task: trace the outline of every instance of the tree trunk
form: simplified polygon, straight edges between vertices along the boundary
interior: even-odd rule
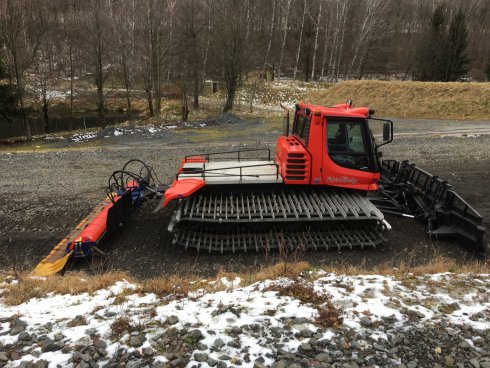
[[[302,39],[304,24],[306,12],[307,0],[304,0],[303,9],[303,13],[301,26],[299,39],[297,52],[295,66],[293,74],[293,80],[296,80],[296,76],[297,74],[299,61],[301,48]]]
[[[184,88],[182,96],[182,121],[187,121],[188,119],[189,111],[187,99],[187,92]]]
[[[233,109],[233,105],[236,92],[236,86],[233,82],[232,84],[228,86],[227,91],[227,97],[223,111],[223,112],[227,112]]]
[[[322,62],[322,66],[320,79],[323,81],[325,74],[326,58],[327,60],[328,47],[329,35],[331,23],[331,15],[329,15],[329,20],[327,25],[325,29],[325,35],[323,55]]]
[[[312,64],[311,77],[311,81],[313,81],[315,76],[315,66],[316,58],[318,47],[318,38],[320,25],[322,12],[322,0],[320,0],[319,9],[316,27],[315,37],[313,55]]]
[[[98,114],[100,118],[104,118],[104,101],[103,86],[101,82],[98,82],[97,85],[97,108]]]
[[[153,117],[154,116],[153,103],[152,94],[150,89],[148,88],[145,89],[145,90],[147,97],[148,106],[149,112],[149,117]]]
[[[44,128],[45,133],[48,134],[50,133],[49,123],[48,110],[48,102],[46,98],[43,98],[43,106],[42,111],[43,109]]]
[[[27,117],[26,113],[24,109],[24,99],[23,95],[21,95],[20,100],[20,105],[22,113],[23,120],[24,124],[26,138],[29,142],[32,138],[32,135],[31,130]]]
[[[194,109],[198,109],[199,107],[199,76],[198,65],[195,61],[194,63],[194,83],[193,98],[194,96],[193,103],[193,107]]]
[[[288,30],[289,16],[291,5],[291,0],[287,0],[287,2],[286,22],[284,30],[281,48],[278,69],[278,79],[280,79],[281,73],[281,69],[283,58],[286,41]]]
[[[73,56],[73,47],[70,43],[69,49],[69,53],[70,73],[70,116],[71,120],[73,117],[73,110],[74,94],[73,96],[74,88],[74,77]],[[70,125],[70,131],[72,127]]]

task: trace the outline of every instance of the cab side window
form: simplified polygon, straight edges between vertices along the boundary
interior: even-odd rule
[[[310,128],[310,121],[311,123],[310,117],[303,114],[304,113],[298,113],[300,114],[296,114],[296,119],[294,126],[293,134],[300,138],[305,144],[306,145],[308,145],[308,141]]]
[[[354,169],[368,171],[370,167],[369,159],[366,150],[364,139],[363,128],[361,123],[341,121],[328,121],[327,126],[327,146],[329,155],[334,162],[341,166]]]

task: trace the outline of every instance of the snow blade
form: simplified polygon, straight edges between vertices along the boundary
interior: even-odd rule
[[[485,252],[483,237],[486,229],[482,224],[482,216],[469,204],[445,181],[419,168],[408,161],[384,160],[382,164],[380,187],[380,191],[384,198],[384,204],[377,206],[381,210],[390,213],[398,212],[412,214],[416,217],[427,221],[429,236],[436,238],[449,238],[454,239],[467,248],[480,252]]]

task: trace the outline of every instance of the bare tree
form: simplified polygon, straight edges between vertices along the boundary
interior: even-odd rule
[[[115,59],[113,43],[113,37],[111,24],[112,8],[112,3],[108,0],[101,1],[95,0],[88,0],[87,6],[84,10],[82,19],[83,31],[80,35],[84,36],[84,46],[88,57],[88,61],[93,73],[96,90],[97,110],[99,117],[103,118],[105,114],[105,101],[104,86],[112,70]]]
[[[113,34],[117,36],[117,48],[119,68],[126,94],[126,107],[128,116],[131,116],[132,106],[132,93],[134,82],[136,58],[136,0],[122,0],[115,5],[112,21]]]
[[[0,35],[3,45],[4,59],[9,72],[9,75],[13,77],[14,86],[19,103],[19,109],[22,115],[26,137],[29,141],[32,137],[31,130],[27,117],[25,101],[25,95],[26,91],[25,78],[27,72],[34,62],[40,45],[44,37],[45,27],[42,17],[36,8],[41,8],[37,1],[31,0],[5,0],[3,4],[3,8],[0,12]]]
[[[281,49],[279,59],[279,64],[277,68],[277,78],[281,78],[281,71],[282,63],[284,55],[284,50],[286,46],[286,39],[288,35],[289,19],[289,14],[291,11],[291,0],[287,0],[286,11],[284,26],[282,33],[282,38]]]
[[[314,45],[313,58],[312,63],[311,78],[312,82],[314,80],[315,72],[315,66],[316,58],[318,47],[318,39],[320,27],[322,20],[322,6],[323,0],[320,0],[319,2],[318,17],[315,25],[316,27]]]
[[[307,7],[307,0],[304,0],[303,7],[303,12],[301,24],[300,29],[299,39],[297,49],[295,65],[293,75],[293,80],[296,80],[296,76],[298,71],[298,67],[301,49],[302,44],[303,32],[304,28],[306,11]]]
[[[179,50],[183,50],[183,56],[185,67],[183,72],[184,78],[192,80],[193,104],[194,109],[199,108],[199,94],[201,82],[201,72],[203,56],[203,31],[207,25],[207,21],[204,16],[204,7],[201,1],[195,0],[190,0],[181,4],[180,13],[181,37],[178,48]],[[186,85],[185,90],[186,95],[188,89]]]
[[[233,108],[237,88],[243,83],[243,78],[251,68],[251,42],[246,43],[247,16],[250,12],[249,6],[251,2],[244,2],[240,0],[216,0],[213,5],[213,30],[214,52],[213,56],[215,60],[215,74],[217,78],[222,80],[226,88],[226,100],[223,110],[225,113]]]
[[[356,77],[360,79],[362,75],[361,71],[370,45],[378,38],[381,36],[377,33],[381,25],[385,20],[383,13],[386,11],[390,1],[384,0],[364,0],[364,7],[361,13],[363,18],[360,27],[358,34],[355,41],[354,52],[346,74],[350,76],[357,63],[357,67],[355,73]]]

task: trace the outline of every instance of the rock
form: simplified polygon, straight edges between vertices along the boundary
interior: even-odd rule
[[[365,316],[362,316],[360,319],[360,324],[364,327],[370,327],[372,326],[372,322],[369,317]]]
[[[316,355],[315,359],[321,362],[325,362],[327,363],[331,362],[331,358],[329,354],[327,353],[321,353],[317,355]]]
[[[144,348],[142,352],[145,357],[149,357],[154,355],[154,351],[151,347],[148,347]]]
[[[131,336],[129,341],[129,345],[132,347],[140,347],[145,341],[146,340],[144,336],[140,335],[135,335],[137,336]]]
[[[14,361],[14,360],[18,360],[22,357],[21,356],[18,352],[14,351],[12,353],[11,351],[10,358],[10,359]]]
[[[344,350],[346,350],[350,349],[351,345],[348,341],[344,340],[342,340],[341,345]],[[311,344],[311,341],[310,342]]]
[[[269,330],[272,335],[273,336],[277,338],[280,338],[282,334],[280,329],[277,327],[271,327]]]
[[[100,339],[96,339],[93,341],[93,345],[97,348],[101,348],[105,349],[107,347],[107,343],[104,340]]]
[[[312,348],[310,344],[308,343],[302,343],[299,347],[299,351],[304,352],[308,352],[312,350]]]
[[[35,362],[34,367],[35,368],[47,368],[48,366],[48,362],[44,360],[39,360]]]
[[[312,335],[313,337],[313,331],[310,331],[312,330],[305,328],[307,329],[303,329],[300,333],[301,336],[307,338],[311,337]]]
[[[219,338],[214,341],[213,346],[214,347],[220,350],[224,345],[225,347],[225,344],[222,339]]]
[[[170,366],[175,367],[182,367],[186,365],[186,364],[185,360],[181,357],[178,357],[170,362]]]
[[[218,361],[212,358],[210,358],[207,360],[207,364],[211,367],[215,367],[218,363]]]
[[[472,347],[470,343],[466,340],[462,340],[459,345],[460,348],[466,349],[470,349]]]
[[[442,350],[440,347],[436,347],[434,350],[435,353],[437,354],[441,354]]]
[[[448,356],[445,357],[445,362],[446,366],[450,367],[454,366],[455,361],[454,360],[452,357]]]
[[[53,340],[48,339],[41,341],[41,350],[43,353],[47,352],[51,352],[56,351],[62,349],[57,345],[52,341]]]
[[[20,333],[17,339],[19,340],[17,341],[30,341],[31,339],[31,338],[30,334],[24,331]]]
[[[204,337],[202,333],[199,329],[196,329],[189,331],[188,335],[192,340],[196,342],[201,340],[205,338]]]
[[[217,368],[227,368],[227,364],[223,361],[218,361],[217,366]]]
[[[172,315],[167,318],[166,323],[170,325],[174,325],[178,323],[179,322],[179,318],[177,316],[173,315]]]
[[[387,353],[389,353],[389,349],[388,349],[384,346],[378,343],[374,343],[373,346],[374,349],[380,351]]]
[[[475,358],[474,358],[469,361],[471,365],[475,368],[480,368],[480,364],[478,360]]]
[[[231,360],[231,357],[228,355],[224,354],[218,357],[220,358],[217,359],[221,360],[225,360],[226,361]]]
[[[228,333],[233,336],[237,336],[241,334],[242,334],[242,330],[241,328],[237,326],[233,326],[232,328],[228,330]]]
[[[208,360],[208,355],[205,353],[195,353],[194,356],[194,360],[198,361],[199,362],[207,362]],[[209,366],[209,363],[208,364]]]
[[[9,333],[11,334],[9,335],[15,335],[19,334],[24,331],[25,331],[26,327],[24,326],[15,326],[11,328]]]
[[[0,362],[7,362],[9,359],[6,353],[4,352],[0,352]]]
[[[275,368],[288,368],[290,365],[288,361],[284,360],[280,360],[280,361],[275,363],[273,366]]]
[[[89,328],[85,330],[85,334],[89,336],[95,335],[97,332],[98,331],[94,328]]]
[[[425,314],[417,310],[412,309],[408,309],[406,312],[407,315],[411,317],[418,318],[416,319],[421,319],[425,317]]]

